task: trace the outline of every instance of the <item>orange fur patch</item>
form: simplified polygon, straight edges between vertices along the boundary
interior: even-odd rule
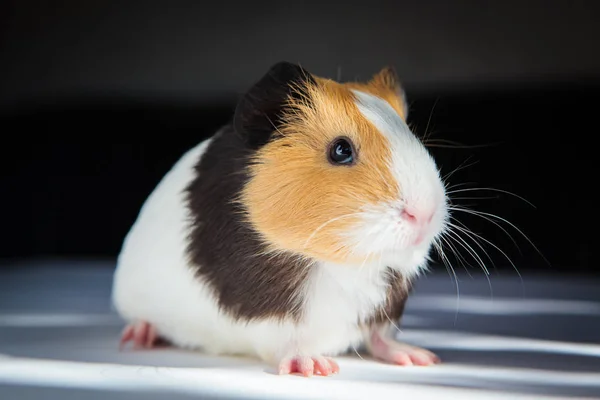
[[[343,235],[353,228],[358,220],[358,214],[363,206],[397,199],[400,191],[388,167],[391,159],[391,151],[388,140],[360,113],[350,89],[358,89],[381,97],[388,101],[403,118],[406,113],[402,97],[395,82],[390,82],[388,72],[384,70],[369,82],[341,84],[328,79],[316,78],[317,85],[308,87],[308,101],[290,99],[291,108],[280,131],[282,137],[267,144],[257,152],[251,171],[251,178],[241,195],[241,200],[247,207],[249,221],[263,236],[271,251],[287,250],[313,258],[335,262],[363,262],[365,255],[352,254],[352,246],[345,242]],[[356,164],[351,166],[335,166],[329,163],[327,156],[330,143],[339,136],[345,136],[351,139],[357,151]]]

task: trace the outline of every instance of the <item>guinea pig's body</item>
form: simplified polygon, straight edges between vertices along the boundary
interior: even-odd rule
[[[120,315],[130,323],[123,334],[123,341],[133,340],[139,345],[151,346],[159,336],[180,347],[197,348],[207,353],[255,356],[279,368],[280,373],[327,374],[338,371],[332,357],[364,344],[377,359],[398,364],[431,364],[438,360],[428,351],[395,342],[388,331],[400,318],[413,280],[426,266],[431,244],[442,233],[447,216],[444,187],[432,158],[404,122],[406,112],[403,96],[392,72],[386,69],[367,84],[343,84],[314,77],[295,65],[280,62],[240,100],[233,122],[186,153],[173,167],[148,198],[124,242],[114,279],[113,300]]]

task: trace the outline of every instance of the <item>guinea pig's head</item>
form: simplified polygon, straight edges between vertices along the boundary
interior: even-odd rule
[[[312,259],[341,264],[360,265],[372,261],[414,272],[423,264],[433,242],[445,229],[447,214],[445,189],[435,162],[427,150],[406,124],[407,108],[403,91],[394,70],[387,67],[365,82],[342,83],[313,75],[297,65],[284,62],[275,65],[240,100],[233,119],[236,132],[243,137],[250,155],[248,178],[239,198],[244,207],[249,222],[261,236],[269,250],[295,253]]]

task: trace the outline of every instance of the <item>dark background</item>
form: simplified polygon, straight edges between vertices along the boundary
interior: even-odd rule
[[[496,196],[489,199],[456,201],[509,220],[534,242],[548,262],[514,229],[499,221],[516,241],[516,246],[500,228],[477,217],[457,214],[461,221],[504,251],[521,271],[546,271],[572,273],[599,273],[592,259],[592,231],[596,231],[596,153],[597,120],[600,91],[600,1],[397,1],[357,2],[162,2],[4,1],[0,15],[0,106],[2,187],[0,257],[10,260],[26,257],[115,257],[144,199],[183,152],[211,134],[231,117],[237,97],[272,64],[281,60],[298,62],[315,74],[345,80],[366,79],[385,65],[394,65],[403,81],[411,107],[409,120],[417,134],[462,143],[462,148],[431,148],[445,174],[464,163],[477,162],[451,176],[450,183],[470,183],[470,187],[489,187],[513,192],[533,203],[536,209],[513,196],[488,192],[468,192],[463,195]],[[512,268],[499,251],[484,245],[498,269]],[[473,247],[484,258],[483,250]]]

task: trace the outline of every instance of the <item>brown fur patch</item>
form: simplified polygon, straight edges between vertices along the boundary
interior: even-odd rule
[[[290,106],[283,119],[284,123],[279,129],[279,137],[263,146],[255,155],[250,173],[250,179],[241,194],[241,200],[247,210],[249,221],[261,235],[271,251],[291,251],[313,258],[335,262],[362,262],[365,258],[352,254],[352,246],[343,241],[343,234],[349,232],[357,221],[357,214],[363,206],[396,199],[400,191],[388,167],[392,155],[387,139],[358,111],[351,89],[356,88],[379,96],[389,101],[401,116],[405,115],[403,100],[396,89],[396,83],[385,70],[366,83],[341,84],[331,80],[315,78],[316,85],[310,85],[302,91],[305,97],[289,98]],[[327,157],[330,143],[339,136],[346,136],[352,140],[357,151],[356,164],[351,166],[336,166],[329,163]]]
[[[236,133],[232,126],[226,126],[217,134],[195,166],[196,176],[187,188],[188,204],[191,225],[187,253],[196,275],[211,288],[220,310],[236,320],[247,321],[267,318],[299,320],[302,314],[303,297],[302,290],[308,279],[311,266],[310,261],[290,254],[264,255],[264,246],[254,231],[243,219],[243,211],[238,204],[228,201],[236,196],[247,180],[246,169],[250,152],[242,137]]]

